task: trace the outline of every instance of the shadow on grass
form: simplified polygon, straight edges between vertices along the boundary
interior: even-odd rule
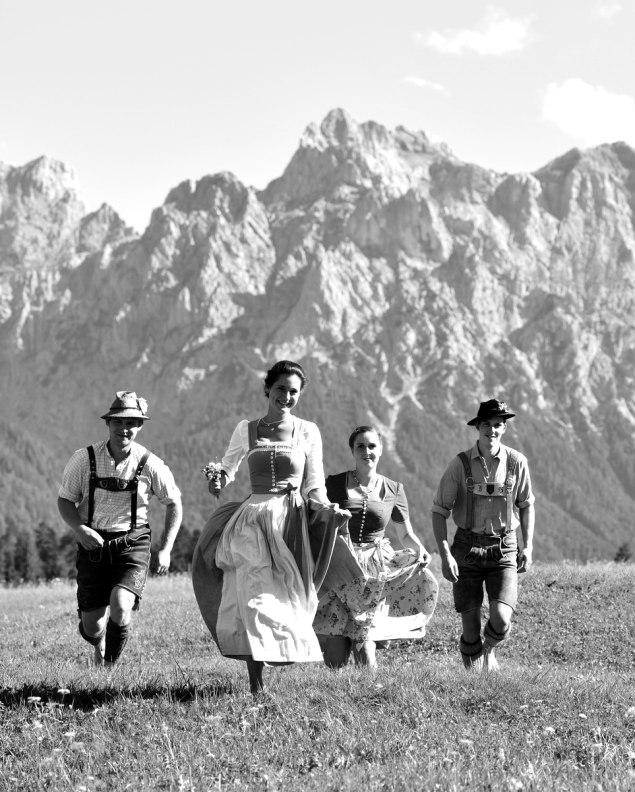
[[[184,685],[167,687],[151,684],[130,686],[117,688],[101,687],[73,690],[62,690],[53,686],[41,685],[24,685],[19,688],[0,688],[0,707],[15,708],[27,705],[36,705],[42,707],[67,707],[84,711],[91,711],[101,706],[138,699],[145,700],[162,699],[170,703],[184,704],[234,694],[236,688],[230,683],[217,683],[203,686]]]

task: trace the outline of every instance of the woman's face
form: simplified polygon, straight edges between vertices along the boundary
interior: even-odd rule
[[[355,438],[352,450],[353,456],[358,470],[364,470],[371,472],[375,470],[382,453],[382,444],[376,432],[372,431],[359,433]]]
[[[268,414],[271,418],[275,415],[282,417],[289,413],[295,406],[299,399],[302,388],[302,382],[299,376],[292,374],[290,375],[282,375],[275,381],[268,394],[269,409]]]

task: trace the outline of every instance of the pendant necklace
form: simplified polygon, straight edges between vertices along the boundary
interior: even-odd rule
[[[284,421],[286,416],[282,418],[275,421],[270,422],[266,422],[264,418],[260,418],[260,423],[267,428],[270,428]]]

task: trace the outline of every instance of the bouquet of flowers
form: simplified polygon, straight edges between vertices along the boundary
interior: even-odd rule
[[[215,459],[213,462],[211,461],[206,464],[201,470],[205,475],[208,481],[220,481],[221,469],[222,471],[221,463]],[[215,495],[218,499],[220,493],[216,491]]]

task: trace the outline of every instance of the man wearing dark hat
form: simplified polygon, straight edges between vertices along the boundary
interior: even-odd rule
[[[532,563],[534,520],[534,499],[526,457],[501,443],[509,418],[515,417],[504,402],[491,399],[481,403],[476,417],[467,423],[478,430],[478,439],[474,446],[454,458],[443,475],[434,499],[432,511],[433,529],[441,557],[443,576],[452,583],[455,607],[462,619],[463,632],[460,641],[460,650],[464,666],[469,669],[493,671],[499,668],[495,655],[495,648],[508,637],[517,600],[517,573],[526,571]],[[489,617],[481,636],[481,610],[483,602],[483,588],[487,591],[489,603]],[[448,543],[447,519],[451,513],[456,526],[452,547]],[[517,530],[522,530],[523,548],[518,553]]]
[[[112,666],[118,659],[127,641],[132,611],[138,609],[145,585],[151,554],[151,534],[148,522],[148,504],[153,495],[166,507],[165,526],[159,549],[152,563],[152,570],[162,576],[169,570],[171,551],[182,520],[181,495],[170,470],[163,461],[135,441],[147,417],[147,402],[131,391],[120,391],[104,418],[108,429],[108,439],[74,452],[64,471],[58,495],[58,511],[77,537],[78,546],[77,565],[79,632],[94,648],[95,665]]]

